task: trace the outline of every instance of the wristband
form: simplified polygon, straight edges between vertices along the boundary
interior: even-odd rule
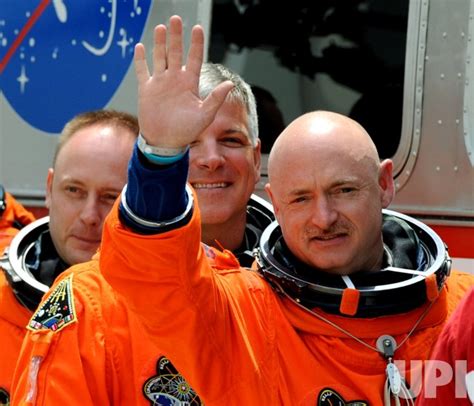
[[[169,165],[178,161],[184,157],[189,148],[189,145],[185,150],[178,154],[173,156],[166,156],[156,155],[152,153],[142,152],[145,157],[151,162],[155,164],[162,165]]]
[[[144,138],[141,133],[138,134],[137,144],[139,149],[147,158],[151,155],[163,157],[171,157],[173,158],[179,155],[184,156],[184,155],[188,148],[188,146],[183,147],[179,148],[175,148],[157,147],[149,145]]]
[[[191,215],[193,211],[194,201],[193,194],[190,186],[186,185],[185,191],[187,203],[184,212],[172,219],[168,220],[156,221],[152,221],[144,219],[135,214],[127,203],[127,185],[125,185],[122,191],[121,196],[121,209],[123,209],[127,217],[133,221],[134,223],[147,228],[154,229],[161,228],[169,226],[180,222]]]

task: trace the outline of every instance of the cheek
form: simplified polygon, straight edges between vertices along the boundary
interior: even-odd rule
[[[49,211],[49,215],[53,217],[53,222],[55,218],[59,218],[63,217],[65,213],[69,211],[71,206],[65,200],[63,196],[59,193],[55,193],[53,198],[50,199],[48,207]],[[52,222],[51,219],[50,222]]]
[[[54,213],[50,218],[49,226],[50,234],[54,235],[54,239],[55,243],[64,244],[67,238],[68,232],[70,228],[71,222],[69,217],[64,217],[62,212],[58,213],[59,214]]]
[[[77,204],[76,199],[74,199],[62,189],[58,189],[53,191],[50,201],[50,206],[55,207],[64,212],[70,211],[74,211]]]
[[[347,227],[351,230],[352,238],[353,243],[358,247],[357,250],[365,250],[370,249],[369,247],[373,245],[374,242],[380,234],[381,226],[376,217],[368,217],[368,213],[363,213],[357,218],[350,218]]]
[[[64,193],[59,195],[55,195],[54,199],[51,200],[50,212],[50,216],[56,219],[56,223],[61,226],[59,227],[65,230],[79,219],[83,206],[81,202],[75,199],[69,199]]]
[[[365,221],[361,220],[361,227],[363,227],[363,233],[366,235],[371,235],[375,237],[375,236],[380,235],[382,227],[381,218],[379,222],[379,218],[374,216],[370,221]]]
[[[294,212],[287,209],[283,209],[279,211],[277,217],[280,225],[286,236],[293,239],[298,234],[300,234],[303,229],[303,223],[301,219],[300,213],[296,214]]]
[[[99,215],[101,219],[102,223],[103,221],[104,223],[105,219],[112,209],[113,205],[113,203],[107,204],[109,203],[105,203],[101,205],[99,209]]]
[[[188,171],[190,179],[195,173],[197,169],[196,165],[195,160],[193,160],[190,156],[189,166],[189,170]]]
[[[256,173],[254,160],[252,155],[248,153],[243,153],[239,150],[235,150],[233,154],[228,154],[228,162],[241,173],[249,174],[246,176],[252,176]]]
[[[350,200],[346,201],[344,200],[335,202],[334,209],[339,214],[341,218],[347,219],[350,222],[359,226],[364,226],[364,224],[370,223],[375,209],[373,202],[369,200]]]
[[[347,217],[351,222],[355,224],[360,228],[369,229],[373,227],[378,221],[381,215],[381,207],[373,202],[368,201],[364,204],[356,204],[351,207],[348,207],[345,212]]]

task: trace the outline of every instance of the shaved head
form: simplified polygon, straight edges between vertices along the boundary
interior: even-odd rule
[[[292,252],[305,263],[323,271],[341,274],[348,274],[361,270],[376,269],[382,263],[383,247],[381,230],[382,222],[381,209],[388,206],[394,195],[392,172],[393,163],[389,160],[380,161],[376,148],[369,134],[354,120],[333,112],[317,111],[303,115],[292,122],[277,139],[270,154],[268,168],[269,180],[266,189],[272,201],[285,241]]]
[[[371,138],[362,126],[352,119],[337,113],[325,111],[315,111],[303,115],[294,120],[281,134],[274,144],[269,156],[268,167],[268,174],[271,181],[285,162],[301,158],[302,154],[310,154],[315,149],[328,148],[339,152],[348,154],[357,160],[365,160],[368,164],[372,163],[374,169],[379,163],[379,157],[375,146]]]

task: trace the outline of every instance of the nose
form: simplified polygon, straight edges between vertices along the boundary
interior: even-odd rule
[[[80,213],[80,218],[82,222],[89,226],[94,227],[100,226],[102,218],[100,208],[99,202],[97,197],[93,195],[88,195],[84,202],[84,205]]]
[[[209,171],[215,171],[224,164],[225,158],[221,147],[213,140],[208,141],[200,143],[191,149],[191,160],[201,169]]]
[[[338,213],[331,199],[326,196],[321,196],[315,199],[315,203],[312,208],[312,212],[311,221],[313,225],[317,227],[321,230],[329,230],[334,224],[337,220],[338,216]]]

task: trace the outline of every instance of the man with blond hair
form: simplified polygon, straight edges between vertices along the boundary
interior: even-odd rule
[[[40,302],[42,297],[60,273],[70,266],[90,259],[99,247],[104,220],[126,181],[127,166],[138,132],[138,123],[136,117],[127,113],[109,110],[99,110],[78,115],[66,124],[59,138],[52,166],[48,171],[46,186],[46,205],[49,210],[49,216],[31,223],[16,235],[0,262],[3,272],[0,272],[0,357],[0,399],[7,404],[12,388],[11,383],[17,359],[29,319]],[[56,316],[66,314],[67,310],[58,310]],[[19,211],[16,220],[21,220]],[[12,204],[6,209],[14,209]]]

